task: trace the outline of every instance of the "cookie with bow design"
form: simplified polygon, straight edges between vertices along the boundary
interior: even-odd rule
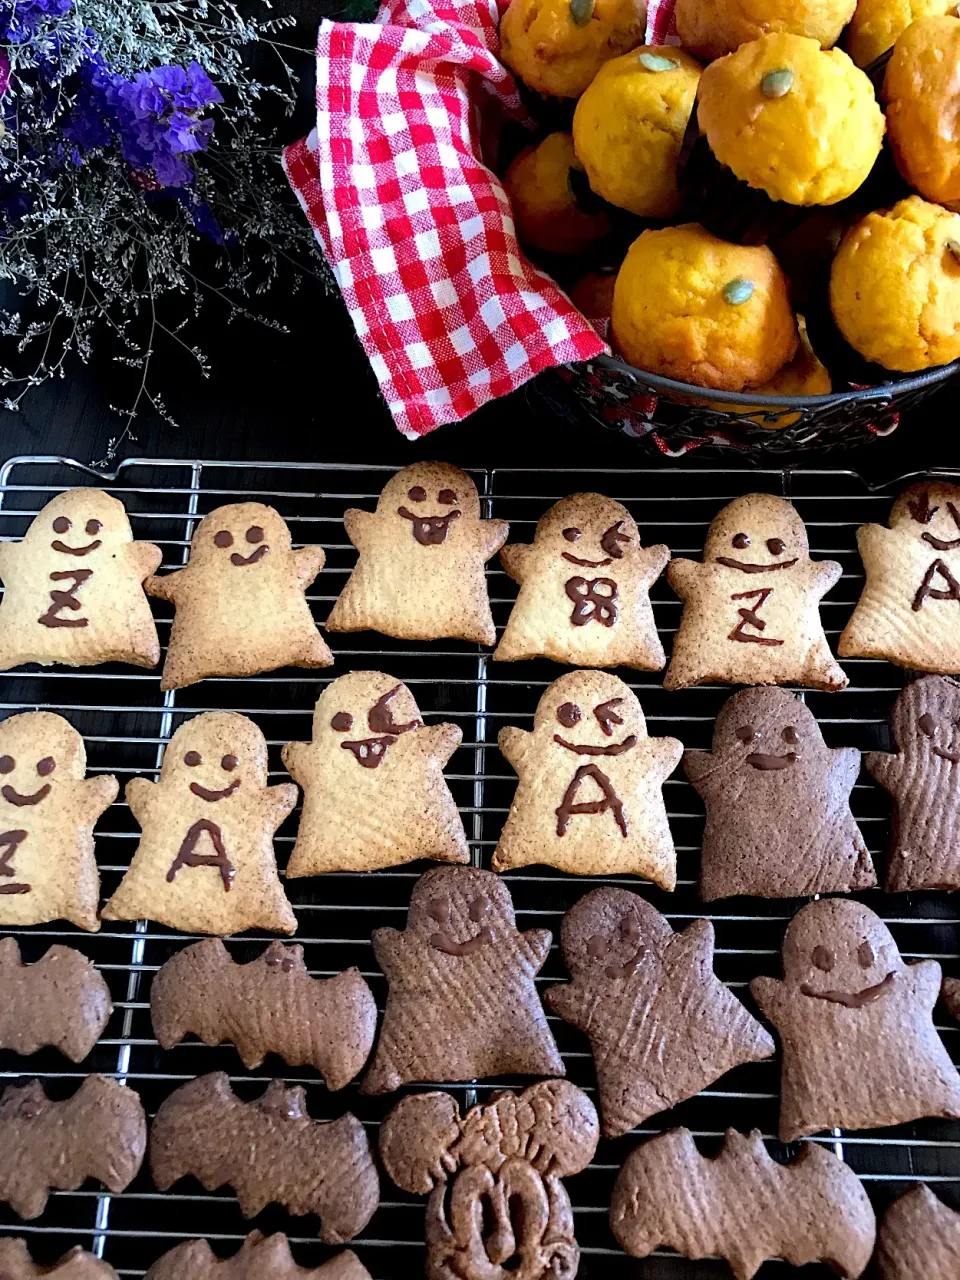
[[[677,738],[649,738],[641,705],[630,687],[609,672],[579,671],[564,675],[546,689],[537,706],[532,733],[508,726],[499,733],[499,747],[519,776],[518,788],[493,857],[493,869],[499,871],[539,862],[571,873],[592,875],[630,873],[648,878],[669,891],[676,884],[676,858],[662,794],[662,784],[678,764],[684,748]]]
[[[481,519],[479,499],[474,481],[463,471],[446,463],[422,462],[403,468],[390,479],[380,495],[375,512],[349,508],[344,515],[345,531],[358,552],[357,563],[327,620],[327,631],[348,632],[369,629],[402,639],[425,640],[451,637],[488,645],[495,643],[496,635],[487,592],[485,564],[505,543],[509,527],[505,521]]]
[[[469,850],[463,825],[442,771],[463,738],[459,727],[450,723],[426,726],[409,687],[380,672],[356,671],[336,679],[322,692],[314,710],[312,741],[288,743],[282,750],[282,761],[305,793],[299,829],[286,874],[291,878],[316,875],[331,871],[366,870],[394,866],[421,858],[460,863],[469,861]]]
[[[28,662],[85,666],[118,660],[147,668],[156,666],[161,655],[156,628],[143,585],[160,564],[163,552],[153,543],[134,541],[124,504],[100,489],[80,488],[58,494],[36,516],[21,542],[0,543],[0,577],[5,587],[0,609],[0,671]]]
[[[532,545],[512,544],[502,548],[499,559],[509,575],[520,584],[520,592],[493,658],[507,661],[544,656],[579,667],[628,666],[644,670],[659,670],[666,661],[650,605],[649,591],[671,556],[665,545],[642,547],[637,525],[624,505],[596,493],[577,493],[556,503],[538,522]]]
[[[663,687],[672,690],[707,681],[750,684],[799,684],[827,690],[841,690],[849,681],[829,649],[819,614],[819,601],[838,582],[843,568],[838,562],[811,560],[806,529],[795,508],[783,498],[767,494],[749,494],[736,499],[719,512],[708,530],[702,562],[673,558],[667,569],[668,582],[685,603]]]

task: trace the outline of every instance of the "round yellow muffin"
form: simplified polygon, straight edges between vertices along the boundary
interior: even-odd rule
[[[512,0],[500,23],[501,60],[529,87],[543,94],[563,98],[578,98],[587,88],[603,64],[642,43],[646,24],[646,0]]]
[[[919,19],[909,26],[897,40],[887,68],[884,87],[890,142],[898,168],[906,180],[926,198],[955,208],[960,200],[960,131],[957,127],[960,78],[960,18],[942,16]]]
[[[642,48],[606,63],[577,104],[573,125],[574,149],[588,176],[591,188],[606,200],[641,217],[665,218],[677,211],[680,201],[676,170],[684,133],[694,105],[701,67],[690,55],[675,47]]]
[[[832,47],[853,15],[858,0],[676,0],[676,24],[681,43],[699,57],[709,61],[736,50],[743,44],[773,32],[784,32],[815,39],[822,48]]]
[[[748,389],[764,396],[801,397],[830,394],[833,388],[830,373],[816,355],[810,343],[804,318],[797,315],[800,343],[793,359],[765,383]],[[725,405],[726,410],[749,418],[759,426],[771,430],[779,430],[795,424],[802,416],[799,411],[778,412],[759,408],[754,412],[748,407]]]
[[[516,157],[505,174],[504,186],[512,204],[518,237],[532,248],[560,255],[579,255],[610,233],[610,225],[605,211],[586,212],[579,207],[571,183],[570,170],[583,171],[575,156],[572,135],[556,131],[536,146],[527,148]]]
[[[838,326],[849,343],[868,360],[891,370],[912,372],[944,364],[960,357],[960,216],[913,195],[890,209],[869,214],[846,234],[832,266],[829,301]]]
[[[739,246],[719,239],[697,224],[643,232],[631,247],[616,279],[612,314],[612,334],[616,346],[627,361],[640,368],[705,387],[736,392],[768,381],[793,357],[798,344],[797,326],[789,301],[787,281],[772,252],[766,247]]]
[[[854,62],[861,67],[866,67],[889,49],[912,22],[931,15],[956,14],[958,0],[859,0],[845,39],[846,48]]]
[[[801,206],[834,204],[853,193],[865,181],[881,150],[885,122],[868,77],[839,49],[823,51],[815,40],[788,34],[768,34],[709,65],[701,76],[697,118],[715,157],[743,181],[774,199]]]

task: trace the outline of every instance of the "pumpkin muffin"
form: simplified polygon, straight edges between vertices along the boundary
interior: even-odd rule
[[[644,232],[631,247],[616,279],[612,314],[612,331],[615,344],[627,362],[652,372],[706,387],[736,392],[767,382],[793,357],[798,345],[797,325],[789,301],[787,281],[772,252],[765,247],[735,245],[714,236],[696,223]]]
[[[572,135],[556,131],[536,146],[527,148],[516,157],[505,174],[504,186],[512,204],[517,232],[521,241],[532,248],[559,255],[579,255],[610,233],[610,225],[606,214],[601,208],[591,208],[586,176],[575,156]],[[577,181],[577,174],[588,198],[585,203]],[[578,195],[586,207],[578,205]],[[592,204],[600,204],[593,196]]]
[[[700,78],[698,120],[715,158],[751,187],[765,192],[771,199],[799,206],[835,204],[853,193],[867,178],[881,150],[885,122],[868,77],[840,49],[822,50],[815,40],[788,34],[770,34],[749,43],[707,67]]]
[[[574,148],[588,175],[591,188],[609,202],[642,217],[665,218],[676,212],[681,202],[677,182],[677,166],[686,127],[693,109],[701,67],[689,54],[675,47],[644,48],[607,62],[577,104],[573,125]]]
[[[676,27],[682,44],[703,60],[712,60],[734,51],[743,44],[773,32],[783,32],[811,38],[824,48],[832,47],[853,15],[858,0],[676,0]]]
[[[912,22],[931,15],[939,16],[957,13],[957,0],[859,0],[845,39],[846,48],[854,62],[860,67],[867,67],[889,49]]]
[[[744,389],[765,396],[800,397],[831,394],[833,388],[830,373],[816,355],[810,342],[804,317],[797,315],[800,342],[795,357],[764,384]],[[770,430],[780,430],[798,423],[803,415],[798,411],[777,412],[775,409],[726,404],[713,406],[749,419],[758,426]]]
[[[646,24],[646,0],[512,0],[500,24],[501,60],[530,88],[546,95],[562,98],[578,98],[587,88],[603,64],[642,43]]]
[[[960,18],[942,16],[922,18],[909,26],[897,40],[887,69],[884,87],[890,143],[899,170],[912,187],[929,200],[955,208],[960,204],[960,131],[957,126],[960,79]]]
[[[834,260],[830,285],[830,303],[837,325],[850,345],[868,360],[894,371],[913,372],[947,363],[960,357],[960,216],[914,195],[888,210],[871,213],[847,233]]]

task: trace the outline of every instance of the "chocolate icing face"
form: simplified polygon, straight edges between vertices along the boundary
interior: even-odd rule
[[[802,760],[813,762],[826,759],[826,749],[817,722],[804,702],[794,695],[780,689],[770,688],[762,691],[746,690],[733,696],[722,708],[716,722],[713,740],[713,753],[722,757],[725,765],[735,770],[746,769],[763,773],[770,772],[793,771]],[[757,713],[762,702],[762,714]]]
[[[890,527],[909,529],[917,539],[927,544],[932,553],[960,549],[960,487],[942,482],[924,482],[910,487],[898,498],[891,512]]]
[[[267,781],[267,749],[262,735],[252,723],[233,713],[213,713],[184,722],[177,730],[164,753],[161,775],[161,783],[174,783],[186,793],[218,806],[243,788],[264,787]],[[228,748],[224,751],[224,738],[228,739]]]
[[[892,993],[905,968],[894,940],[886,926],[872,911],[855,902],[830,899],[809,904],[792,921],[786,933],[783,950],[785,983],[798,989],[803,997],[856,1010],[870,1005]]]
[[[629,978],[643,966],[658,969],[660,954],[674,935],[668,923],[646,900],[631,892],[609,886],[602,894],[589,893],[565,915],[561,937],[564,959],[574,979],[593,976],[601,964],[606,979],[613,983]]]
[[[423,463],[404,468],[389,481],[380,495],[377,508],[378,513],[389,513],[407,527],[407,536],[423,547],[441,546],[446,543],[455,524],[480,519],[479,499],[474,484],[454,468],[436,463]]]
[[[494,945],[516,931],[513,905],[505,885],[495,876],[483,877],[482,884],[464,881],[455,868],[434,870],[427,885],[421,878],[415,887],[411,900],[408,928],[426,942],[432,950],[451,956],[469,956]]]
[[[583,706],[564,695],[564,678],[555,682],[538,706],[534,724],[535,731],[550,728],[554,742],[571,755],[590,757],[617,756],[633,749],[639,740],[647,736],[644,716],[636,697],[623,697],[621,683],[611,676],[609,686],[598,698]]]
[[[199,524],[191,542],[190,563],[194,566],[212,563],[224,571],[228,568],[250,568],[273,556],[286,555],[291,551],[291,539],[288,527],[275,511],[262,504],[226,504],[204,518]]]
[[[703,558],[704,564],[716,563],[749,575],[789,569],[808,556],[809,550],[807,535],[802,520],[791,504],[773,495],[750,495],[732,501],[715,518],[707,534]]]
[[[317,703],[314,715],[313,739],[331,747],[348,751],[363,769],[376,769],[387,758],[390,748],[401,736],[422,726],[419,710],[411,692],[405,685],[382,673],[353,672],[339,678],[326,688]],[[371,730],[368,736],[345,737],[364,726]],[[371,701],[371,680],[375,684]]]

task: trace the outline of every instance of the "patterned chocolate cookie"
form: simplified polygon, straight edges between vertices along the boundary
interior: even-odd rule
[[[0,940],[0,989],[4,993],[0,1005],[0,1048],[11,1049],[20,1054],[29,1055],[48,1045],[56,1047],[76,1064],[87,1057],[106,1026],[113,1009],[109,988],[94,964],[74,948],[53,945],[38,962],[27,964],[22,963],[18,941],[13,937]]]
[[[26,1241],[7,1237],[0,1240],[0,1276],[5,1280],[118,1280],[117,1274],[111,1266],[77,1246],[70,1250],[56,1263],[51,1266],[37,1264],[31,1260]]]
[[[318,1268],[302,1268],[294,1261],[286,1236],[281,1232],[267,1237],[256,1231],[249,1234],[238,1252],[229,1258],[219,1259],[205,1240],[190,1241],[178,1246],[161,1257],[147,1272],[146,1280],[371,1280],[369,1273],[352,1251],[345,1251]]]
[[[903,1194],[888,1208],[881,1222],[878,1235],[877,1264],[878,1280],[955,1280],[960,1274],[960,1215],[939,1200],[924,1183]]]

